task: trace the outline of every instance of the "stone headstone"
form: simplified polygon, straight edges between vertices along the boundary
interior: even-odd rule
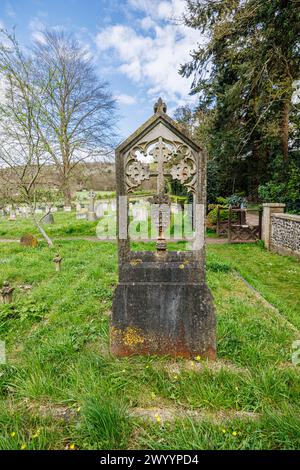
[[[196,142],[181,132],[176,124],[166,113],[166,106],[161,99],[156,103],[154,115],[123,143],[116,150],[117,195],[119,199],[117,216],[119,221],[118,236],[119,280],[114,296],[110,329],[110,344],[111,352],[118,356],[141,354],[169,355],[187,357],[199,356],[214,359],[216,355],[215,312],[210,291],[207,286],[205,275],[205,252],[204,241],[206,196],[205,192],[206,170],[206,159],[205,154]],[[195,231],[192,251],[168,251],[165,232],[170,220],[171,201],[165,190],[165,178],[178,181],[191,193],[195,195]],[[156,252],[148,251],[132,252],[129,238],[128,195],[154,174],[156,176],[157,188],[156,195],[151,198],[151,211],[157,231]],[[152,157],[151,169],[149,161],[148,157]],[[144,156],[144,161],[137,157]],[[137,214],[135,207],[132,211]]]
[[[97,218],[103,217],[104,214],[103,207],[102,203],[99,203],[96,207],[96,214]]]
[[[77,212],[76,215],[76,219],[79,220],[86,220],[87,218],[87,213],[85,212]]]
[[[52,207],[50,211],[52,213],[54,213],[58,211],[58,208],[56,207]]]
[[[10,212],[9,220],[12,221],[16,221],[16,220],[17,216],[16,218],[16,213],[14,212]]]
[[[72,210],[71,206],[64,206],[64,212],[71,212]]]
[[[23,246],[29,247],[33,247],[33,248],[37,247],[38,243],[38,241],[36,237],[34,235],[30,234],[26,234],[22,236],[20,240],[20,244]]]

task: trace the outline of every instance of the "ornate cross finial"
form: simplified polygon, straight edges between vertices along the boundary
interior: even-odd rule
[[[155,102],[154,109],[154,113],[159,113],[157,112],[166,113],[167,111],[167,106],[165,102],[164,102],[160,97],[156,103]]]

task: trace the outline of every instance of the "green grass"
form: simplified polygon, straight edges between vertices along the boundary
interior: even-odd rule
[[[55,222],[53,225],[43,224],[48,235],[52,238],[92,237],[96,237],[98,233],[105,238],[114,238],[116,235],[116,216],[114,212],[111,215],[105,214],[105,217],[94,222],[90,222],[86,220],[76,220],[76,212],[64,212],[60,211],[53,214]],[[31,233],[41,239],[41,235],[31,219],[26,219],[19,217],[14,221],[10,221],[8,217],[0,217],[0,239],[20,239],[21,236],[27,233]],[[132,222],[130,229],[131,236],[137,238],[148,238],[149,226],[149,221]],[[180,238],[181,236],[182,219],[181,214],[176,214],[171,227],[165,236],[169,237]],[[184,218],[185,226],[185,232],[187,236],[191,236],[192,232],[190,220],[186,213]],[[151,229],[152,236],[155,236],[156,230],[153,223]],[[214,232],[209,231],[207,236],[212,237],[216,236]],[[99,232],[95,231],[98,227]]]
[[[110,356],[108,345],[108,327],[114,287],[117,281],[117,253],[115,244],[74,241],[59,241],[63,261],[61,273],[55,272],[52,260],[57,248],[50,250],[42,243],[35,249],[21,247],[16,243],[0,245],[0,284],[7,278],[16,287],[13,306],[0,305],[0,339],[6,341],[7,363],[0,366],[0,449],[62,449],[74,446],[80,449],[132,449],[139,448],[162,449],[300,449],[300,368],[291,364],[291,344],[299,335],[283,319],[288,320],[299,329],[299,264],[293,259],[271,254],[256,245],[208,245],[207,279],[214,296],[218,320],[218,361],[211,365],[198,360],[187,361],[165,357],[135,357],[120,359]],[[236,269],[279,309],[282,317],[274,314],[235,274],[232,268]],[[151,416],[143,419],[133,413],[140,408]],[[172,421],[163,416],[167,410],[173,417]],[[133,243],[134,247],[145,248],[144,244]],[[173,248],[182,248],[183,244],[174,244]],[[32,289],[23,289],[25,283]]]
[[[44,227],[50,237],[95,236],[96,234],[96,227],[98,222],[90,222],[86,220],[76,220],[76,212],[57,212],[53,214],[56,223],[52,225],[45,224]],[[41,237],[40,233],[30,218],[26,219],[18,217],[16,221],[11,221],[6,217],[0,217],[0,238],[13,239],[18,239],[23,235],[30,232],[36,236]]]

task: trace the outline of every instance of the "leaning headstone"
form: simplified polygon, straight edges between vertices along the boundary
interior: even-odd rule
[[[30,234],[26,234],[22,236],[20,240],[20,243],[22,246],[31,247],[35,248],[38,244],[38,240],[37,239],[34,235]]]
[[[46,224],[54,224],[55,222],[53,214],[49,212],[45,216],[42,220],[43,223]]]
[[[118,235],[119,281],[115,291],[110,328],[110,344],[111,352],[118,356],[141,354],[169,355],[187,357],[195,357],[199,356],[214,359],[216,355],[215,314],[211,293],[206,283],[205,272],[205,249],[204,245],[206,192],[206,159],[204,151],[189,137],[178,129],[177,125],[166,113],[166,106],[161,99],[155,104],[154,115],[123,143],[116,150],[116,163],[118,210]],[[165,178],[174,180],[186,187],[187,191],[194,194],[196,202],[195,221],[195,229],[192,251],[168,251],[165,231],[170,219],[170,198],[165,191]],[[157,191],[149,203],[155,206],[151,212],[154,216],[153,222],[157,229],[156,252],[148,251],[132,252],[129,237],[128,195],[153,175],[156,176]],[[143,162],[138,159],[137,153],[146,156]],[[150,167],[148,156],[154,157]]]

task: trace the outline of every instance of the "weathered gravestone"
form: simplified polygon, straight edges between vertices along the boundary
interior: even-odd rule
[[[116,149],[116,164],[117,190],[119,281],[115,292],[110,330],[110,342],[111,352],[118,356],[137,354],[150,354],[194,357],[199,355],[213,359],[216,354],[215,325],[215,313],[211,294],[205,281],[205,252],[204,243],[206,191],[206,158],[201,148],[178,128],[177,124],[166,114],[166,106],[160,98],[154,109],[154,115]],[[128,234],[128,195],[150,177],[156,178],[157,186],[157,193],[150,201],[152,205],[151,212],[158,230],[156,252],[131,252]],[[168,251],[164,233],[170,219],[170,199],[165,190],[165,179],[180,181],[194,196],[195,206],[195,233],[192,250],[183,252]]]
[[[79,220],[86,220],[87,218],[87,212],[84,210],[79,211],[81,212],[76,212],[76,219]]]
[[[20,240],[20,244],[23,246],[29,247],[33,247],[33,248],[37,247],[38,243],[38,241],[36,237],[34,235],[30,234],[26,234],[22,236]]]
[[[93,221],[97,220],[97,217],[95,211],[95,205],[96,193],[92,191],[90,191],[89,194],[89,207],[87,217],[88,221]]]

